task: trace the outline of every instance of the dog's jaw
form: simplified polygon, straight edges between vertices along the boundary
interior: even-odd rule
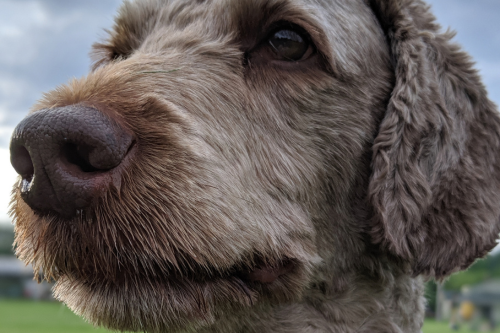
[[[184,331],[188,327],[203,327],[213,325],[224,313],[223,309],[232,308],[231,312],[252,311],[252,307],[259,307],[266,295],[280,290],[284,297],[280,300],[275,300],[274,303],[286,303],[298,297],[290,293],[291,280],[298,278],[297,268],[289,264],[284,273],[285,265],[279,270],[281,275],[277,278],[274,274],[258,272],[253,277],[264,281],[252,281],[237,275],[230,275],[223,277],[214,277],[200,282],[187,278],[160,278],[129,277],[116,281],[86,281],[66,275],[60,276],[54,288],[54,293],[57,298],[64,302],[76,313],[81,315],[94,324],[125,331],[170,332]],[[273,281],[268,280],[271,274]]]
[[[127,257],[131,252],[123,248],[122,254],[118,249],[130,240],[125,238],[115,238],[116,244],[84,244],[91,239],[84,236],[99,226],[88,218],[92,213],[86,212],[87,219],[77,218],[68,221],[56,216],[42,216],[30,210],[22,200],[18,192],[16,210],[17,255],[25,261],[33,263],[36,271],[43,270],[46,279],[55,279],[54,296],[93,324],[119,330],[157,332],[181,332],[194,328],[210,327],[230,309],[235,312],[242,311],[256,311],[267,304],[285,304],[301,298],[304,288],[308,283],[315,258],[303,251],[296,252],[296,258],[289,249],[283,249],[282,254],[276,258],[253,255],[233,264],[217,268],[218,263],[211,264],[207,262],[200,264],[189,258],[179,259],[175,268],[166,258],[164,264],[147,259],[138,266],[134,266],[138,259]],[[89,251],[88,247],[99,248],[99,251]],[[294,249],[301,248],[297,243]],[[175,254],[171,257],[183,257]]]

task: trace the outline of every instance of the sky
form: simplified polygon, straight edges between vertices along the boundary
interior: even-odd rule
[[[89,51],[93,42],[101,40],[106,36],[104,29],[111,27],[114,15],[121,1],[117,0],[93,0],[79,1],[57,0],[0,0],[0,223],[10,223],[7,213],[11,189],[16,179],[16,174],[10,164],[8,148],[10,136],[15,126],[26,114],[33,103],[42,96],[43,92],[52,89],[74,77],[80,77],[86,74],[90,67]],[[500,31],[499,26],[500,0],[433,0],[428,2],[433,6],[433,10],[444,29],[450,27],[457,32],[456,40],[474,57],[492,100],[500,106]]]

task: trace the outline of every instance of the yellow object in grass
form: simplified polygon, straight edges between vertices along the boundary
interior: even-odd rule
[[[469,301],[465,301],[461,303],[459,311],[460,315],[464,320],[468,320],[472,319],[473,315],[474,315],[475,307],[473,303]]]

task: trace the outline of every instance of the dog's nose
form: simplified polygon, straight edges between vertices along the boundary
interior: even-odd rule
[[[133,136],[115,121],[96,109],[79,105],[40,110],[26,117],[15,129],[10,143],[11,162],[16,172],[22,176],[21,187],[21,197],[37,213],[56,212],[65,217],[72,217],[78,210],[88,207],[94,199],[109,189],[111,183],[118,187],[121,178],[117,167],[124,159],[133,144]]]

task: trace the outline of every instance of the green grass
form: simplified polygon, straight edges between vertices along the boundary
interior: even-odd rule
[[[433,320],[426,320],[423,327],[423,333],[464,333],[473,332],[469,329],[469,325],[462,325],[462,326],[458,331],[454,331],[450,329],[449,324],[448,322],[437,322]],[[500,333],[500,329],[496,329],[495,331],[488,331],[491,333]]]
[[[423,327],[423,333],[455,333],[458,331],[452,331],[449,327],[449,323],[447,322],[437,322],[433,320],[426,320]],[[463,332],[467,332],[468,331],[460,330]]]
[[[99,333],[111,332],[104,329],[98,329],[87,323],[73,313],[63,304],[56,302],[43,302],[0,300],[0,333],[82,333],[88,332]]]
[[[72,313],[65,305],[57,302],[38,302],[26,301],[0,300],[0,333],[101,333],[112,332],[107,330],[95,328],[91,325],[85,322],[80,318]],[[459,331],[452,331],[447,322],[438,322],[431,320],[426,320],[423,329],[423,333],[463,333],[470,332],[467,327],[463,326]],[[498,329],[494,333],[500,333]]]

